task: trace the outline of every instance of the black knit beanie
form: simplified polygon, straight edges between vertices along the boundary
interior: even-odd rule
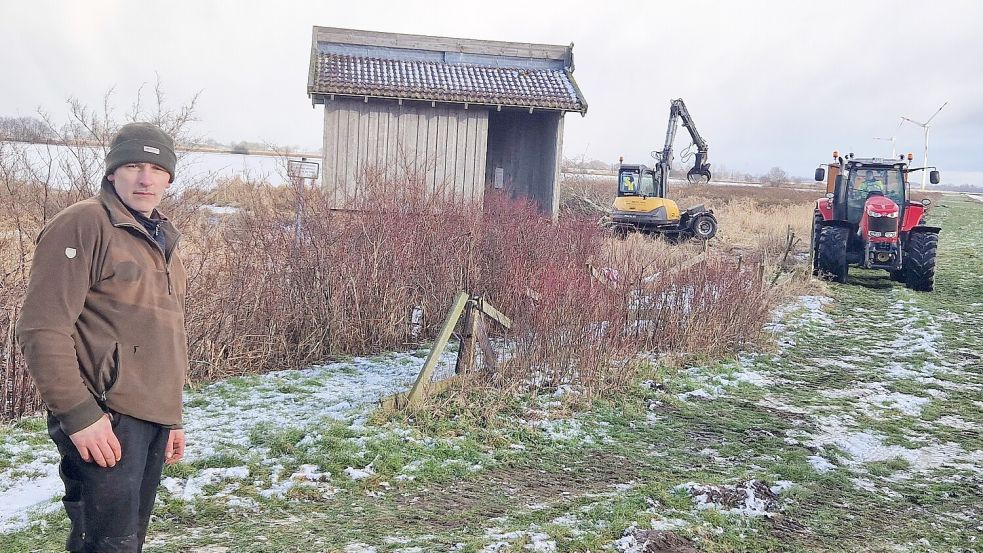
[[[170,176],[169,182],[173,182],[176,165],[176,158],[173,139],[156,126],[150,123],[138,122],[124,125],[118,132],[112,141],[110,150],[105,159],[106,170],[105,175],[111,174],[119,167],[127,163],[142,162],[153,163],[167,170]]]

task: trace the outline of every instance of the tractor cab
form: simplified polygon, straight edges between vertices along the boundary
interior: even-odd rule
[[[661,180],[657,173],[657,169],[649,168],[644,165],[620,165],[618,176],[618,196],[665,197],[665,190],[660,190],[660,184]]]
[[[903,217],[903,212],[906,202],[904,163],[886,164],[881,160],[858,160],[846,163],[846,178],[844,183],[842,177],[837,187],[839,194],[834,194],[834,212],[843,214],[840,218],[854,224],[859,224],[864,214],[866,204],[873,198],[872,205],[881,206],[872,212],[891,217]],[[892,204],[897,207],[892,210],[888,207]]]

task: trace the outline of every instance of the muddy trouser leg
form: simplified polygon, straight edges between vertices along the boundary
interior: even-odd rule
[[[164,450],[169,430],[158,425],[120,414],[113,414],[113,428],[122,448],[122,459],[114,467],[103,468],[94,463],[84,463],[70,438],[61,430],[58,420],[49,414],[48,432],[61,454],[59,472],[67,490],[62,501],[71,522],[71,530],[66,546],[69,551],[84,553],[137,553],[141,551],[161,474]]]

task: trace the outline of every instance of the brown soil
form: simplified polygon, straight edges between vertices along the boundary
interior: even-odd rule
[[[551,503],[589,494],[611,491],[613,485],[630,481],[641,467],[638,461],[611,454],[596,454],[589,457],[575,459],[563,467],[549,470],[533,466],[505,467],[480,473],[476,479],[431,486],[395,497],[395,504],[400,524],[433,529],[433,531],[454,530],[470,527],[479,530],[487,525],[488,519],[504,516],[518,508],[536,504]]]

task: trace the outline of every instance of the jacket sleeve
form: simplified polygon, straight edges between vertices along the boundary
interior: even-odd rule
[[[63,212],[54,218],[39,235],[31,267],[30,279],[21,314],[16,326],[16,334],[30,373],[44,402],[59,421],[66,434],[72,434],[94,423],[103,415],[103,411],[86,386],[81,374],[74,339],[75,325],[83,309],[88,291],[99,280],[102,239],[98,218],[84,212]]]

